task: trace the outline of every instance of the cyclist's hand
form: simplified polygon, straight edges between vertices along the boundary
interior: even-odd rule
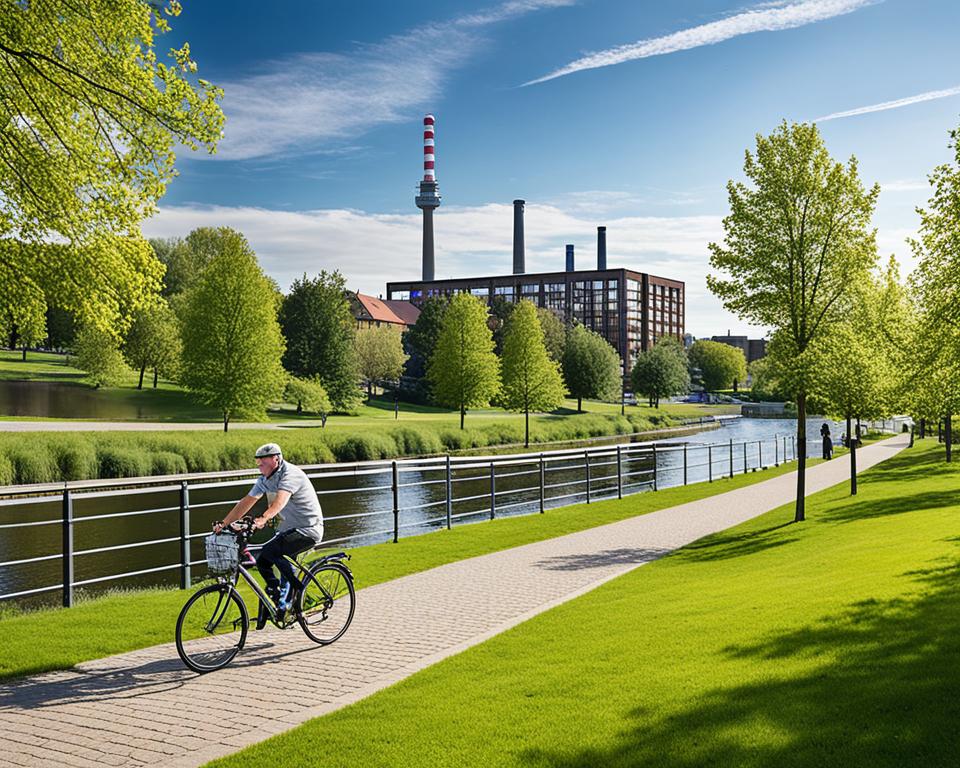
[[[222,530],[224,526],[223,525],[222,521],[215,521],[213,524],[213,529],[214,533],[219,534]]]
[[[252,524],[254,529],[258,530],[263,528],[266,524],[267,521],[261,516],[257,516],[259,517],[254,518]]]

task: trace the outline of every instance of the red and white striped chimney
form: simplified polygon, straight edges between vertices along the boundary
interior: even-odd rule
[[[435,181],[434,129],[435,123],[435,119],[432,114],[428,114],[423,118],[424,128],[423,136],[424,146],[424,181]]]

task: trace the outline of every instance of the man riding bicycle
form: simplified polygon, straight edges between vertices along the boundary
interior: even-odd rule
[[[244,516],[263,495],[267,494],[268,506],[262,515],[254,519],[253,524],[256,529],[261,529],[274,517],[280,515],[281,524],[278,533],[265,544],[256,560],[257,567],[264,580],[267,594],[276,604],[280,617],[293,603],[295,593],[301,586],[291,564],[283,556],[294,556],[319,544],[323,536],[323,520],[321,507],[315,490],[303,470],[283,459],[280,447],[274,443],[267,443],[256,450],[255,459],[261,475],[247,495],[236,504],[222,521],[213,524],[217,532]],[[275,565],[283,579],[283,590],[275,572]]]

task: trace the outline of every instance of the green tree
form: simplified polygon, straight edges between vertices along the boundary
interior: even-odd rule
[[[444,296],[431,296],[424,301],[420,308],[420,313],[416,322],[403,333],[404,345],[409,355],[406,365],[407,375],[417,379],[425,378],[428,362],[432,355],[442,328],[443,317],[450,300]]]
[[[455,408],[460,411],[460,426],[463,430],[466,408],[486,407],[499,390],[500,362],[493,350],[494,344],[488,322],[487,306],[478,298],[462,292],[453,297],[444,315],[440,333],[428,366],[427,374],[435,401],[441,406]]]
[[[332,407],[328,396],[321,382],[317,379],[300,379],[289,375],[284,392],[284,398],[287,402],[296,403],[298,415],[305,411],[319,414],[323,420],[321,425],[325,427],[326,417]]]
[[[234,230],[222,227],[219,231],[220,250],[185,297],[182,330],[183,344],[181,382],[205,404],[218,408],[222,412],[225,433],[232,417],[262,417],[268,404],[281,394],[285,381],[281,361],[284,345],[277,319],[274,293],[271,285],[258,266],[255,255],[244,237]]]
[[[539,307],[537,313],[544,336],[544,342],[550,359],[558,363],[562,363],[563,353],[566,336],[566,328],[560,317],[553,311],[547,308]]]
[[[222,131],[221,90],[197,77],[188,43],[169,51],[169,62],[156,56],[155,36],[168,30],[168,17],[178,15],[180,4],[135,0],[50,0],[46,2],[6,2],[0,17],[0,87],[5,115],[0,124],[0,239],[11,241],[11,247],[0,249],[0,305],[11,305],[21,296],[46,296],[46,302],[72,311],[107,330],[120,323],[125,312],[157,289],[162,270],[139,231],[140,222],[151,214],[174,174],[175,149],[179,144],[196,150],[201,144],[213,151]]]
[[[290,292],[283,300],[279,315],[280,323],[287,345],[283,360],[286,370],[301,378],[319,378],[327,392],[334,408],[341,411],[353,408],[359,399],[358,384],[359,376],[355,346],[355,323],[346,295],[345,280],[339,272],[328,273],[323,271],[315,278],[303,277],[294,281]]]
[[[129,370],[125,364],[115,338],[112,334],[93,324],[84,324],[80,329],[75,340],[74,349],[77,367],[87,372],[96,389],[102,386],[115,386],[121,383]]]
[[[46,319],[46,305],[41,301],[21,301],[6,307],[0,311],[0,338],[8,338],[10,342],[10,348],[15,348],[19,346],[22,350],[22,359],[26,361],[28,348],[34,347],[42,343],[47,338]]]
[[[167,303],[161,299],[154,303],[140,307],[135,313],[124,342],[123,351],[127,363],[139,373],[138,389],[142,389],[145,371],[149,368],[154,372],[154,385],[155,389],[160,372],[169,377],[177,371],[182,347],[177,319]]]
[[[930,175],[931,195],[926,208],[918,210],[921,220],[918,238],[910,242],[918,263],[912,277],[920,309],[916,332],[916,362],[914,367],[915,407],[923,416],[943,419],[947,428],[946,459],[952,462],[952,419],[960,403],[960,280],[960,159],[960,130],[950,131],[950,148],[954,153],[953,161],[937,166]]]
[[[795,520],[804,520],[806,449],[806,402],[817,360],[810,353],[812,344],[848,311],[850,301],[849,286],[865,278],[876,259],[875,236],[869,225],[879,191],[877,184],[867,192],[860,181],[856,159],[852,156],[845,166],[832,160],[815,125],[783,122],[769,137],[757,135],[755,155],[747,151],[743,168],[750,185],[730,180],[727,187],[731,213],[724,219],[725,239],[723,244],[711,243],[711,266],[721,274],[707,275],[707,284],[728,310],[750,323],[772,328],[779,342],[776,347],[797,403],[798,475]]]
[[[562,364],[563,377],[571,396],[576,398],[578,403],[578,412],[582,412],[582,399],[587,398],[614,402],[620,399],[622,391],[622,367],[619,355],[603,337],[577,323],[567,331]]]
[[[523,300],[515,308],[507,322],[503,343],[501,400],[506,409],[525,413],[525,445],[529,447],[529,411],[549,411],[561,406],[564,398],[564,385],[558,364],[550,358],[544,339],[544,335],[535,305],[528,300]]]
[[[493,340],[495,345],[494,350],[498,357],[502,357],[504,336],[508,322],[516,307],[516,304],[499,295],[494,295],[489,305],[489,313],[490,317],[488,322],[492,327]]]
[[[774,361],[768,356],[753,361],[747,366],[750,377],[752,394],[760,401],[787,400],[787,395],[783,392]]]
[[[661,398],[682,394],[689,391],[690,383],[689,368],[686,351],[680,342],[672,337],[662,337],[656,345],[638,355],[630,378],[634,392],[648,397],[651,406],[659,408],[659,402]]]
[[[720,342],[696,340],[689,351],[689,360],[692,367],[700,369],[704,389],[711,391],[736,387],[737,383],[745,381],[747,372],[746,360],[742,350]]]
[[[76,321],[72,312],[56,307],[48,307],[46,313],[47,345],[50,349],[61,350],[72,346],[77,332]]]
[[[404,354],[400,330],[394,326],[382,325],[384,326],[363,328],[357,331],[355,341],[359,372],[367,383],[368,397],[372,396],[372,387],[376,381],[397,380],[401,375],[408,355]]]

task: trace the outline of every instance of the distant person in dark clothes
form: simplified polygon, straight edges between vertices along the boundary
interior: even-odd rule
[[[824,460],[828,460],[832,458],[833,447],[829,427],[825,422],[821,428],[820,432],[822,437],[822,457]]]

